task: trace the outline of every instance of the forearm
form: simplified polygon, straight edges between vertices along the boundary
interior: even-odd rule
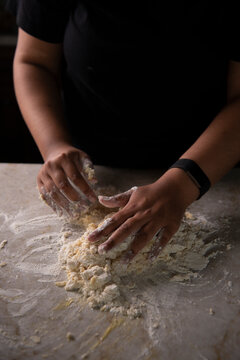
[[[201,168],[208,177],[212,185],[215,183],[240,161],[240,99],[238,99],[228,105],[219,113],[208,127],[192,146],[180,157],[183,158],[193,159]],[[170,182],[175,184],[182,196],[182,202],[187,207],[199,197],[199,191],[197,187],[184,170],[177,168],[171,168],[156,182],[161,184],[164,180],[168,183]]]
[[[224,175],[240,161],[240,98],[229,104],[219,113],[208,127],[192,146],[182,155],[182,158],[188,158],[194,160],[199,165],[209,178],[212,184],[216,183]]]
[[[14,65],[14,82],[16,95],[18,102],[20,108],[25,121],[44,159],[45,159],[54,147],[64,143],[70,143],[70,139],[64,124],[63,109],[59,85],[55,76],[48,71],[48,70],[34,64],[22,62],[15,58]]]

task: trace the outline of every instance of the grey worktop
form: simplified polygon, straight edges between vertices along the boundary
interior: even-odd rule
[[[225,237],[229,250],[224,249],[197,278],[187,283],[174,283],[165,281],[161,283],[161,294],[155,302],[149,303],[146,315],[139,319],[116,318],[110,313],[103,313],[84,306],[77,300],[77,294],[56,287],[55,281],[63,279],[63,274],[57,268],[57,254],[60,246],[54,241],[63,224],[44,203],[39,200],[36,185],[36,175],[41,165],[7,164],[0,164],[0,243],[4,240],[8,241],[4,248],[0,250],[0,262],[6,262],[6,266],[0,268],[0,360],[14,359],[25,360],[32,359],[71,360],[83,358],[83,354],[89,353],[87,359],[114,359],[209,360],[240,360],[240,169],[234,169],[220,182],[213,187],[201,200],[194,203],[191,207],[192,212],[203,213],[208,219],[228,221],[228,231],[222,231],[219,236]],[[124,190],[131,186],[145,184],[156,179],[161,173],[160,169],[149,171],[114,169],[97,166],[96,170],[101,184],[112,184]],[[69,331],[74,335],[75,340],[69,341],[66,336]],[[151,322],[158,321],[158,327],[152,332]]]

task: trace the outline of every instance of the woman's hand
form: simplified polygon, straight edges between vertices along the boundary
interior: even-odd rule
[[[80,150],[68,144],[65,144],[51,150],[38,174],[37,181],[39,191],[42,197],[51,208],[60,216],[66,212],[71,217],[81,212],[81,211],[89,202],[96,202],[98,198],[88,183],[93,184],[97,182],[94,174],[93,165],[87,154]]]
[[[134,236],[130,248],[126,253],[124,258],[128,262],[156,235],[161,235],[160,241],[156,239],[151,252],[150,257],[154,257],[158,255],[159,251],[165,246],[178,229],[186,208],[198,197],[199,193],[197,187],[181,169],[170,169],[156,182],[149,185],[133,188],[124,193],[109,197],[100,196],[99,201],[104,205],[108,207],[122,207],[109,221],[106,221],[105,226],[101,227],[90,234],[88,240],[94,242],[99,240],[105,237],[109,238],[99,246],[98,253],[104,253],[108,251],[117,244],[120,243],[130,236]]]

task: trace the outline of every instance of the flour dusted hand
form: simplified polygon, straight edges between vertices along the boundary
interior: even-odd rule
[[[181,169],[170,169],[159,179],[155,182],[151,184],[139,187],[135,187],[124,193],[109,197],[99,196],[99,202],[108,208],[121,207],[121,209],[110,218],[103,226],[91,233],[88,237],[89,242],[96,242],[105,238],[108,239],[99,246],[98,253],[106,253],[118,244],[122,242],[129,237],[133,238],[130,247],[123,256],[123,260],[127,262],[131,261],[136,255],[141,250],[155,237],[156,240],[153,246],[150,254],[150,258],[157,256],[159,252],[169,241],[179,228],[181,220],[188,205],[198,197],[198,189],[191,181]]]
[[[58,148],[50,153],[39,173],[37,179],[38,186],[40,194],[43,200],[60,216],[64,214],[72,217],[81,212],[88,205],[97,201],[97,197],[90,185],[96,183],[96,179],[92,163],[88,156],[83,151],[68,145],[63,147]]]

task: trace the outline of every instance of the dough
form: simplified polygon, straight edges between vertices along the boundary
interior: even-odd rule
[[[63,232],[63,245],[59,254],[59,260],[66,272],[67,276],[65,290],[70,291],[78,291],[91,308],[114,312],[132,317],[136,317],[142,314],[145,304],[134,297],[134,290],[137,286],[137,282],[141,280],[145,275],[150,276],[162,276],[167,274],[170,281],[179,282],[189,281],[192,278],[196,277],[198,273],[206,267],[211,257],[216,254],[209,251],[209,244],[204,242],[204,238],[210,232],[214,230],[212,225],[203,217],[196,217],[187,211],[179,230],[174,236],[169,244],[162,250],[157,258],[152,261],[148,259],[150,250],[154,243],[154,239],[139,253],[129,265],[123,264],[121,256],[124,251],[127,250],[133,238],[129,237],[123,242],[112,249],[107,253],[99,252],[97,247],[107,239],[95,243],[89,242],[87,238],[90,232],[104,225],[113,214],[107,209],[99,205],[88,209],[80,218],[77,223],[86,230],[78,239],[69,242],[70,237],[64,237],[65,229]]]

